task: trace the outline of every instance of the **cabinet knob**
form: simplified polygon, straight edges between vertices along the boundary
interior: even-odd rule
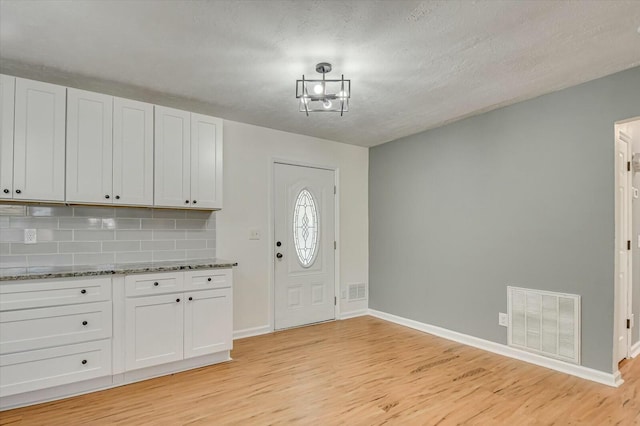
[[[179,297],[177,300],[176,298],[176,302],[180,302],[180,301]]]
[[[5,189],[2,191],[6,194],[8,194],[10,192],[9,189]]]
[[[211,282],[212,280],[212,278],[210,277],[206,279],[208,280],[207,281]]]
[[[189,297],[188,300],[191,301],[194,299],[191,297]]]
[[[193,200],[192,203],[195,204],[198,202],[195,200]]]
[[[189,200],[187,200],[186,199],[185,204],[189,204]]]
[[[281,253],[277,253],[276,256],[279,260],[280,259],[283,257],[283,254]]]
[[[86,292],[86,289],[82,289],[80,292],[82,293],[80,294],[86,294],[87,290]]]
[[[158,282],[154,282],[153,284],[154,286],[158,286],[160,284]]]
[[[117,195],[116,194],[115,199],[120,199],[120,197],[121,196]]]
[[[21,191],[20,189],[16,189],[15,191],[18,195],[19,193],[20,195]]]
[[[105,195],[105,199],[109,199],[111,197],[109,195]]]
[[[82,322],[83,327],[84,326],[88,325],[88,323],[86,320]]]
[[[82,361],[83,366],[84,365],[87,364],[87,360],[85,359],[83,360]]]

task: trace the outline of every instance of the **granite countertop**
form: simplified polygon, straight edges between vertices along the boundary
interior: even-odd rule
[[[207,259],[183,261],[177,261],[155,262],[101,265],[49,267],[13,268],[0,268],[0,281],[24,280],[92,276],[123,274],[131,274],[161,272],[173,271],[229,268],[237,266],[237,262],[228,261],[216,258],[212,259]]]

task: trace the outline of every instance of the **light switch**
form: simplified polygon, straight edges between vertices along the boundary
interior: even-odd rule
[[[249,232],[249,239],[252,240],[260,240],[261,236],[260,235],[260,230],[258,229],[250,229]]]
[[[633,198],[638,199],[639,197],[639,189],[634,187],[633,190]]]

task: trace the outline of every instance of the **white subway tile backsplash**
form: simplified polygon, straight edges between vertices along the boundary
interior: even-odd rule
[[[77,253],[73,255],[75,265],[107,265],[115,263],[115,253]]]
[[[25,265],[29,267],[50,266],[69,266],[73,265],[73,255],[69,254],[45,254],[41,255],[27,255],[27,265]]]
[[[59,253],[94,253],[101,252],[102,248],[102,244],[99,242],[60,242],[58,245],[58,249]]]
[[[149,251],[141,251],[139,252],[119,252],[115,253],[116,259],[116,264],[128,263],[143,262],[153,262],[153,252]]]
[[[74,230],[73,232],[74,236],[73,237],[74,241],[91,241],[114,240],[115,238],[115,231],[109,230]]]
[[[116,216],[114,217],[121,218],[152,218],[154,210],[146,208],[117,208],[116,211]]]
[[[153,251],[153,261],[159,261],[178,260],[182,260],[186,259],[186,250],[177,250],[173,251]]]
[[[216,235],[215,230],[215,214],[210,212],[163,209],[135,208],[44,206],[0,205],[0,268],[31,268],[55,266],[144,262],[210,258],[215,256]],[[23,245],[24,229],[37,228],[37,244]]]
[[[77,217],[89,217],[110,218],[115,217],[115,208],[109,207],[73,207],[73,215]]]
[[[21,254],[43,254],[58,253],[58,242],[42,242],[44,243],[33,244],[11,243],[11,253],[16,255]]]
[[[140,251],[140,241],[104,241],[102,244],[102,252],[121,252]]]
[[[91,229],[102,229],[102,219],[98,217],[82,217],[78,218],[74,217],[64,217],[59,219],[59,229],[70,229],[74,230]]]
[[[178,240],[186,238],[186,232],[183,230],[153,230],[153,240]]]
[[[116,230],[116,240],[151,240],[153,236],[153,230]]]
[[[202,249],[206,248],[206,240],[180,240],[176,241],[176,249]]]
[[[150,229],[154,230],[159,229],[176,229],[176,221],[171,219],[142,219],[142,229]]]
[[[141,250],[145,251],[166,250],[176,250],[176,240],[162,240],[160,241],[141,241]]]

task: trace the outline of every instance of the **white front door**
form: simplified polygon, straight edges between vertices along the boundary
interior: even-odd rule
[[[275,281],[275,329],[281,329],[335,319],[335,197],[334,190],[335,178],[332,170],[275,163],[274,169],[275,227],[274,243]]]
[[[615,178],[616,182],[615,208],[616,212],[615,225],[616,256],[617,260],[616,294],[617,328],[616,332],[617,354],[617,362],[627,358],[629,349],[629,331],[627,327],[627,321],[629,314],[630,268],[630,237],[629,217],[631,197],[630,184],[630,174],[628,167],[631,138],[620,130],[616,139],[616,161],[615,168],[616,174]]]

